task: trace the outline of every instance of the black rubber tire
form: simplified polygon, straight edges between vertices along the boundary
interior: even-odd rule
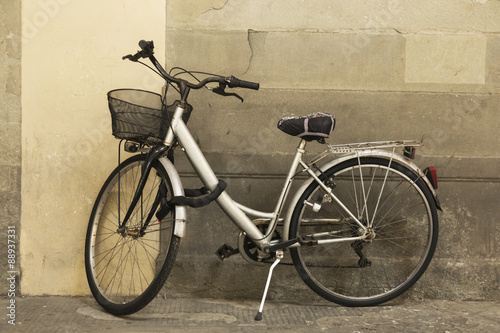
[[[295,268],[305,283],[317,294],[330,301],[347,306],[373,306],[390,300],[400,295],[410,288],[422,275],[427,268],[432,258],[436,247],[438,235],[438,219],[435,201],[429,187],[414,171],[394,161],[375,157],[361,157],[345,161],[326,170],[320,178],[323,182],[328,178],[330,185],[334,181],[333,192],[366,225],[365,215],[375,212],[374,225],[375,238],[370,242],[341,242],[308,247],[304,246],[290,249]],[[326,192],[320,188],[318,182],[313,182],[303,193],[294,209],[290,224],[289,238],[306,237],[315,232],[317,240],[322,238],[321,232],[330,232],[329,237],[354,237],[359,235],[359,230],[353,219],[346,216],[336,202],[319,202]],[[360,205],[362,188],[354,180],[364,179],[367,205]],[[362,247],[363,259],[354,251],[360,243]],[[322,204],[319,212],[313,212],[312,207],[314,203]],[[384,195],[373,194],[378,188]],[[386,185],[380,185],[385,176],[387,180]],[[378,198],[379,203],[371,202],[371,198]]]
[[[139,311],[154,299],[163,286],[172,269],[181,239],[173,233],[175,226],[175,210],[171,211],[164,219],[155,221],[154,215],[144,235],[140,236],[129,234],[123,235],[117,232],[119,219],[123,218],[128,208],[127,203],[131,202],[131,194],[137,186],[141,168],[145,160],[145,155],[135,155],[121,163],[110,175],[104,184],[96,200],[90,217],[85,244],[85,263],[87,279],[92,293],[97,302],[108,312],[115,315],[126,315]],[[159,210],[153,203],[161,181],[166,185],[168,198],[172,197],[171,183],[162,164],[157,159],[154,163],[141,199],[137,205],[129,221],[129,230],[135,231],[151,210]]]

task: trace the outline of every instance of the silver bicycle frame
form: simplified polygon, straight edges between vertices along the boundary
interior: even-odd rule
[[[307,164],[302,161],[302,157],[305,152],[306,140],[301,140],[292,163],[283,188],[273,213],[260,212],[235,202],[231,198],[225,191],[218,197],[216,201],[229,218],[244,232],[262,249],[270,244],[273,232],[278,222],[285,202],[299,165],[315,180],[319,183],[322,187],[347,213],[359,226],[362,229],[366,232],[366,228],[353,213],[348,210],[337,197],[333,194],[331,189],[321,182],[317,175]],[[177,106],[164,142],[165,145],[171,146],[176,137],[180,144],[184,149],[189,161],[205,187],[211,191],[215,189],[218,184],[218,179],[182,119],[182,115],[184,110],[181,106]],[[270,219],[270,222],[264,235],[249,218],[246,214],[262,218]],[[324,243],[362,239],[366,237],[366,235],[358,237],[326,240],[320,242]],[[299,246],[298,242],[291,246]]]

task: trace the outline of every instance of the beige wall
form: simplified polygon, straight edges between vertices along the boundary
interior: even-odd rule
[[[165,41],[165,6],[163,1],[127,1],[123,0],[99,1],[54,0],[50,1],[23,1],[22,114],[22,225],[21,236],[22,274],[21,287],[24,294],[88,294],[83,263],[84,240],[89,215],[96,195],[117,159],[115,141],[111,135],[111,123],[107,107],[106,92],[114,88],[129,87],[156,90],[162,86],[142,66],[120,60],[122,56],[136,51],[139,39],[153,39],[162,51]],[[163,61],[163,52],[159,51],[158,58]]]

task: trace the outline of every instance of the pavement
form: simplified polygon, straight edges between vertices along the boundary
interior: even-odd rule
[[[254,321],[259,305],[259,300],[231,299],[181,298],[168,298],[158,297],[144,309],[132,315],[121,317],[113,316],[103,311],[91,297],[68,297],[56,296],[34,297],[27,296],[12,298],[2,297],[0,332],[97,332],[184,332],[222,333],[227,332],[400,332],[500,332],[500,302],[474,301],[412,300],[398,301],[375,307],[349,308],[326,302],[314,300],[297,301],[284,301],[270,300],[266,302],[262,321]],[[15,310],[11,309],[14,298]]]

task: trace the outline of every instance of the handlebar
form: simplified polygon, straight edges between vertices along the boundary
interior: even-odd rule
[[[207,84],[213,82],[219,83],[219,87],[225,88],[226,86],[230,88],[236,88],[238,87],[248,89],[258,90],[260,86],[259,83],[241,80],[233,76],[227,77],[219,76],[209,77],[197,83],[192,83],[180,78],[174,77],[167,73],[154,56],[154,45],[153,41],[148,41],[142,40],[138,43],[141,50],[134,55],[129,54],[121,58],[124,60],[128,59],[135,62],[142,58],[149,58],[158,71],[158,73],[166,80],[177,84],[182,91],[188,88],[195,89],[199,89],[203,87]]]

